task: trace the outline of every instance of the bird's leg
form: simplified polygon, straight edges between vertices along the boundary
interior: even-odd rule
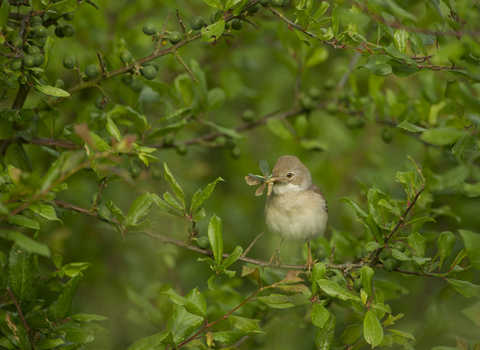
[[[305,269],[308,271],[308,275],[309,275],[312,268],[314,264],[314,260],[312,258],[309,242],[309,240],[307,240],[308,253],[308,257],[307,261],[305,265]]]
[[[274,264],[276,266],[280,266],[282,265],[282,261],[280,258],[280,248],[284,240],[282,239],[279,245],[275,247],[275,252],[273,256],[271,258],[269,263],[272,264]]]

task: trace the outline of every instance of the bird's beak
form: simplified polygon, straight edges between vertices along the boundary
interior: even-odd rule
[[[273,182],[280,183],[288,181],[289,179],[285,177],[281,177],[277,176],[274,175],[270,180]]]

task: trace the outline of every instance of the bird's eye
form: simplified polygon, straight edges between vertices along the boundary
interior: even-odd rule
[[[293,173],[289,173],[285,176],[287,176],[287,178],[292,178],[293,177]]]

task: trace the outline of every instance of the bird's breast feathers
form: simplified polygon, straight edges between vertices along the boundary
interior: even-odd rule
[[[292,193],[291,189],[285,192],[280,191],[267,198],[265,210],[266,222],[269,230],[278,235],[286,240],[303,240],[312,239],[323,235],[326,229],[328,216],[326,206],[326,202],[323,196],[313,191],[308,191]]]

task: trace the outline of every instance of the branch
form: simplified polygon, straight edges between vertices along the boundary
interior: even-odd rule
[[[7,286],[7,291],[9,294],[14,303],[16,308],[23,323],[27,332],[27,334],[32,345],[34,350],[38,349],[37,348],[33,337],[30,331],[30,329],[21,310],[19,305],[16,300],[9,286]]]

